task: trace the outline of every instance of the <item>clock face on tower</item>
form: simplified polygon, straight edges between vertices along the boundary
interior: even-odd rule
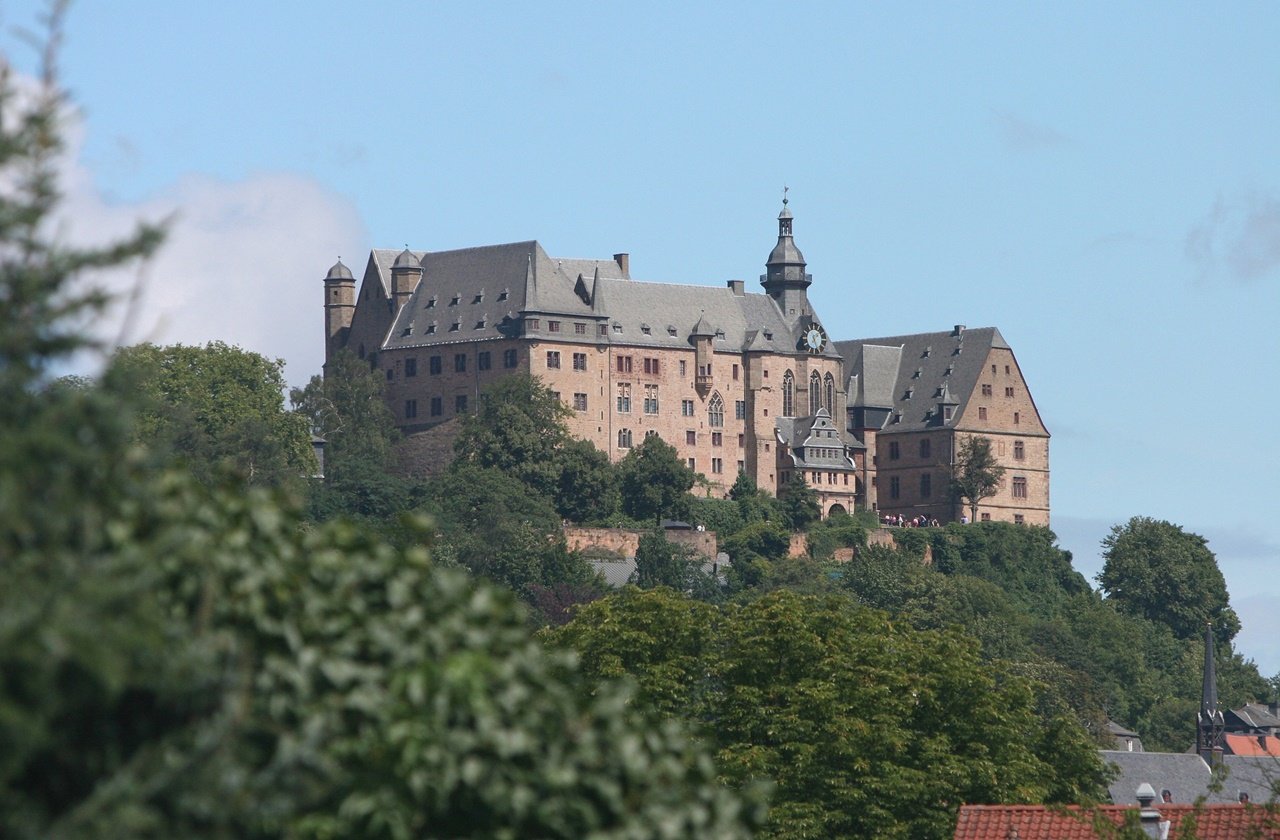
[[[820,325],[816,324],[810,324],[803,334],[803,346],[811,353],[819,353],[824,349],[826,342],[826,337]]]

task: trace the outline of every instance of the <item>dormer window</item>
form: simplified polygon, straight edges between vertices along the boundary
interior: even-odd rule
[[[764,336],[766,340],[771,341],[773,340],[773,332],[769,330],[764,330]]]
[[[912,379],[919,379],[922,374],[922,368],[917,367],[912,376]]]
[[[476,322],[474,329],[479,330],[486,328],[486,319],[483,317]]]
[[[428,309],[434,309],[437,303],[437,299],[434,295],[427,302],[425,308]]]
[[[460,293],[454,293],[456,294],[452,297],[449,306],[455,306],[459,304],[461,297]]]
[[[451,325],[449,329],[450,332],[454,332],[460,330],[461,322],[459,321],[454,321]]]
[[[677,328],[673,325],[667,325],[666,329],[669,336],[677,336]]]
[[[642,323],[640,328],[643,333],[647,335],[651,334],[651,327],[646,323]]]
[[[612,328],[615,333],[621,333],[623,330],[621,323],[617,322],[612,322]]]
[[[944,376],[948,376],[952,375],[953,371],[953,365],[948,365],[944,372]]]
[[[715,337],[723,339],[725,337],[725,333],[723,329],[717,329],[715,332]]]
[[[484,292],[482,291],[475,295],[472,301],[472,304],[478,304],[483,302],[484,296]]]
[[[914,390],[913,388],[909,388],[905,391],[903,399],[908,400],[912,398]]]
[[[426,335],[432,335],[436,333],[437,324],[434,321],[428,325],[425,331]]]
[[[922,354],[922,358],[929,358],[931,351],[931,346],[926,346]]]
[[[509,290],[505,289],[499,293],[497,299],[500,302],[508,300],[509,296]]]

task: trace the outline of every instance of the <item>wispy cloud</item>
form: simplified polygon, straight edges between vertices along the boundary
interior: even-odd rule
[[[1280,199],[1274,194],[1256,192],[1233,197],[1220,196],[1202,220],[1189,231],[1185,240],[1185,252],[1203,281],[1225,278],[1244,283],[1280,277]]]
[[[1013,112],[993,110],[992,117],[1002,140],[1008,148],[1017,151],[1034,151],[1060,145],[1067,142],[1067,137],[1052,127],[1033,122]]]

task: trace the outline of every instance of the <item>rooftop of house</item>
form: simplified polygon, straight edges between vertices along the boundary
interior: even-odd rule
[[[1254,802],[1266,802],[1272,798],[1272,784],[1280,780],[1280,763],[1273,758],[1243,755],[1224,755],[1223,760],[1224,771],[1217,783],[1208,765],[1197,753],[1133,752],[1118,750],[1105,750],[1100,752],[1104,761],[1116,766],[1118,774],[1108,786],[1110,799],[1116,803],[1133,802],[1135,790],[1145,782],[1158,792],[1169,790],[1175,803],[1192,803],[1199,799],[1211,803],[1236,803],[1243,792]]]
[[[1113,836],[1111,832],[1095,828],[1095,824],[1117,826],[1128,820],[1141,820],[1141,812],[1148,812],[1149,836],[1178,840],[1192,835],[1189,830],[1194,822],[1194,837],[1198,840],[1239,840],[1246,837],[1280,838],[1280,825],[1275,814],[1269,808],[1234,804],[1214,804],[1202,805],[1154,803],[1149,809],[1133,805],[1086,808],[1078,806],[1010,805],[965,805],[960,808],[954,840],[1090,840]],[[1169,822],[1167,835],[1159,834],[1159,822]]]

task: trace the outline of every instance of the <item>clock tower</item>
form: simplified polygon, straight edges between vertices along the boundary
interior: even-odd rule
[[[793,219],[784,190],[783,208],[778,217],[779,229],[778,239],[766,262],[766,274],[761,276],[761,283],[768,295],[776,301],[786,321],[793,324],[811,314],[807,296],[807,290],[813,279],[807,272],[805,259],[794,243],[792,226]]]

